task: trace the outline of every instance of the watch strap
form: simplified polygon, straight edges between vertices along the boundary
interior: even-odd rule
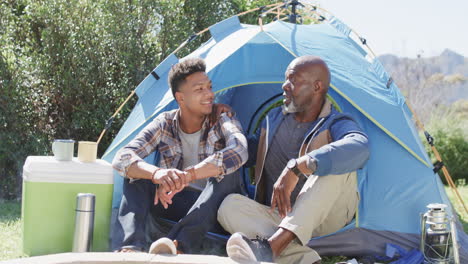
[[[297,166],[292,167],[291,170],[296,176],[300,177],[303,173],[298,169],[297,164],[295,165]]]

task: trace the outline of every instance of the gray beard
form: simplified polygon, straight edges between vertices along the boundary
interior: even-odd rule
[[[295,113],[300,112],[300,111],[299,107],[296,106],[292,100],[287,106],[284,104],[282,105],[282,109],[283,113]]]

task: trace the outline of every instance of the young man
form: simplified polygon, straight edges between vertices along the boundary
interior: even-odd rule
[[[147,126],[126,146],[119,151],[113,160],[113,166],[124,178],[123,195],[117,220],[123,229],[124,237],[119,250],[123,252],[148,250],[148,245],[145,236],[148,231],[145,226],[148,217],[164,217],[178,222],[174,225],[166,238],[155,242],[151,248],[150,253],[176,253],[176,247],[179,252],[190,253],[195,251],[205,233],[217,226],[217,208],[228,194],[240,192],[241,180],[236,172],[247,160],[247,141],[243,134],[239,120],[224,112],[211,128],[208,118],[213,109],[214,95],[211,82],[205,72],[205,62],[200,59],[187,59],[173,66],[169,74],[169,83],[174,97],[179,105],[179,109],[162,113]],[[159,154],[159,164],[150,164],[142,160],[155,151]]]
[[[321,261],[319,255],[306,245],[310,238],[327,234],[337,231],[352,220],[358,203],[356,176],[356,170],[362,167],[369,156],[367,137],[350,116],[338,113],[326,98],[330,80],[330,72],[324,61],[317,57],[303,56],[292,61],[285,72],[286,79],[282,87],[284,91],[283,109],[277,108],[270,111],[254,138],[249,139],[249,164],[256,162],[255,173],[256,190],[255,201],[241,195],[229,195],[223,202],[218,212],[218,221],[228,231],[233,234],[227,244],[227,253],[231,258],[259,261],[273,261],[281,263],[313,263]]]

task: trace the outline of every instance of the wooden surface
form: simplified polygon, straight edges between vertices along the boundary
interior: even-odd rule
[[[9,260],[0,262],[0,264],[24,264],[28,263],[35,264],[97,264],[121,264],[125,263],[136,264],[142,263],[161,264],[200,264],[204,263],[217,264],[227,263],[225,264],[246,263],[246,262],[237,262],[229,258],[210,255],[192,255],[188,254],[174,255],[155,255],[144,253],[112,253],[107,252],[103,253],[65,253]],[[249,263],[261,263],[259,262],[247,262]]]

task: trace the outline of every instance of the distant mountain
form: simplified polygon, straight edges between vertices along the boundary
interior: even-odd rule
[[[378,57],[386,69],[390,72],[397,71],[401,67],[401,63],[405,63],[418,64],[427,68],[431,74],[440,73],[447,75],[460,74],[468,78],[468,59],[457,53],[449,49],[446,49],[438,56],[426,58],[417,58],[413,59],[407,58],[401,58],[391,54],[386,54]]]
[[[399,57],[392,54],[387,54],[377,57],[381,62],[387,71],[392,77],[403,93],[410,101],[418,113],[418,115],[427,115],[436,106],[440,104],[451,105],[452,103],[461,99],[468,99],[468,59],[452,50],[446,49],[438,56],[425,58],[421,57],[415,58],[411,58]]]

